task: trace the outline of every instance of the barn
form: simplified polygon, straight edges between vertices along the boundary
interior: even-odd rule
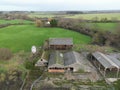
[[[82,65],[81,63],[82,61],[82,57],[81,59],[80,54],[74,51],[69,51],[71,52],[66,52],[64,55],[64,61],[65,69],[68,70],[75,72],[79,70]]]
[[[49,48],[53,50],[65,50],[72,49],[73,45],[73,39],[71,38],[49,38]]]
[[[93,54],[92,52],[91,61],[98,69],[104,77],[115,78],[119,77],[120,63],[120,61],[113,57],[108,55],[106,55],[100,52],[94,52]]]
[[[64,52],[66,53],[61,53],[58,51],[53,51],[55,52],[51,52],[49,61],[48,66],[48,72],[64,72],[68,71],[75,72],[81,69],[84,70],[84,67],[83,58],[81,58],[80,54],[74,51]]]
[[[66,71],[64,69],[64,65],[63,54],[58,51],[54,51],[50,53],[50,56],[48,64],[48,72],[61,72],[59,73]]]

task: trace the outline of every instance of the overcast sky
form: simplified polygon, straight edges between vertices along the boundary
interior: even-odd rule
[[[120,10],[120,0],[0,0],[0,11],[4,11],[19,10],[20,12],[20,10],[24,11],[22,10],[27,11],[25,10],[30,11],[57,11],[72,10],[79,10],[77,11],[90,10],[88,11],[93,10]]]

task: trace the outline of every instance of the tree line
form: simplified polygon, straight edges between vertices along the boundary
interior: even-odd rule
[[[89,23],[81,19],[70,19],[62,18],[64,19],[59,19],[58,22],[57,26],[59,27],[68,29],[78,32],[88,35],[92,37],[92,42],[93,44],[104,45],[109,45],[114,46],[120,48],[120,28],[118,23],[118,26],[115,31],[115,33],[112,33],[108,31],[97,30],[97,28],[91,29],[90,27],[92,26],[88,24]]]

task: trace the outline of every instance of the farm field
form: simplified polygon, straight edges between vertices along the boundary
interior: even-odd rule
[[[97,30],[104,31],[109,31],[113,33],[114,33],[117,28],[119,24],[120,23],[88,23],[87,26],[91,28],[92,30],[92,28]]]
[[[98,13],[94,14],[68,14],[58,15],[50,13],[44,14],[46,13],[30,13],[29,15],[30,17],[34,17],[45,18],[43,17],[50,18],[55,17],[55,16],[59,17],[72,18],[77,18],[78,20],[78,18],[82,19],[91,20],[96,17],[99,19],[97,20],[101,20],[103,18],[107,18],[108,20],[115,19],[120,20],[120,13],[100,13],[96,14]]]
[[[97,20],[101,20],[101,18],[107,18],[109,20],[113,19],[117,19],[120,20],[120,13],[99,13],[97,14],[83,14],[69,15],[64,17],[69,18],[81,18],[82,19],[91,20],[96,17],[99,19]]]
[[[74,43],[77,44],[87,44],[91,42],[91,37],[85,35],[72,31],[66,29],[56,28],[39,28],[33,25],[15,25],[11,26],[3,28],[0,29],[0,47],[9,48],[14,52],[17,52],[22,50],[26,51],[30,51],[32,45],[34,45],[39,46],[43,44],[44,40],[49,39],[47,38],[58,37],[70,37],[74,39]]]
[[[37,13],[36,13],[29,14],[29,17],[33,17],[31,18],[36,17],[43,18],[48,17],[46,18],[51,18],[55,16],[54,14],[43,14]]]
[[[2,20],[1,18],[0,23],[1,24],[11,24],[22,23],[26,24],[33,23],[32,21],[22,20],[17,20],[19,19],[13,20]]]

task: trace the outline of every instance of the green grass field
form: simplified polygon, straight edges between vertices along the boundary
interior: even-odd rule
[[[22,23],[27,24],[32,23],[32,21],[22,20],[0,20],[0,24],[11,24]]]
[[[102,31],[109,31],[113,33],[115,32],[119,24],[117,23],[88,23],[87,25],[92,29],[96,29]]]
[[[58,28],[40,28],[36,27],[33,25],[13,25],[15,26],[10,26],[5,28],[1,28],[0,31],[0,48],[4,47],[5,48],[10,48],[13,52],[17,52],[22,50],[26,51],[30,51],[32,45],[34,45],[39,46],[43,44],[44,40],[49,39],[47,38],[58,37],[72,37],[74,39],[74,43],[77,44],[87,44],[91,42],[91,38],[88,36],[72,31],[64,29]]]

